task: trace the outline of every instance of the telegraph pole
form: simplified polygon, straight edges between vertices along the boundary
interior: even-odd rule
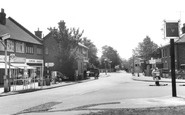
[[[9,83],[8,75],[7,66],[7,41],[6,41],[9,37],[10,39],[10,34],[8,33],[0,36],[0,41],[4,47],[5,53],[5,60],[4,58],[5,62],[5,69],[4,82],[4,92],[9,92],[11,89]]]

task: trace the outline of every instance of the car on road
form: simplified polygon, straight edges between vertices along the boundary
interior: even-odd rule
[[[86,76],[98,78],[99,76],[99,69],[97,68],[90,68],[87,70],[87,74],[89,74]]]

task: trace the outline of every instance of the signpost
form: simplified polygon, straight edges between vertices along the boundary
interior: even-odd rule
[[[170,22],[164,21],[165,25],[165,36],[166,38],[170,38],[170,47],[171,63],[171,71],[172,87],[172,95],[173,97],[177,97],[176,90],[176,84],[175,69],[175,60],[174,45],[174,39],[178,39],[179,37],[179,21]]]
[[[49,63],[45,63],[45,66],[48,67],[53,67],[54,65],[55,64],[51,62]]]

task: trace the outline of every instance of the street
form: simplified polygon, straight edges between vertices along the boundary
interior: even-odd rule
[[[165,99],[171,97],[171,85],[169,82],[167,86],[159,86],[161,87],[153,86],[148,86],[155,83],[152,82],[134,81],[131,75],[125,72],[117,72],[115,73],[107,73],[110,75],[107,77],[100,77],[99,79],[67,86],[50,89],[46,90],[42,90],[33,92],[14,95],[0,97],[0,114],[28,114],[32,115],[35,114],[63,114],[68,115],[87,113],[109,108],[132,108],[136,107],[134,103],[136,100],[141,103],[142,107],[148,107],[147,104],[142,104],[143,100],[146,99],[162,98]],[[185,87],[177,85],[177,95],[181,97],[185,97]],[[183,102],[178,105],[185,105],[185,102]],[[157,102],[156,105],[160,106]],[[173,105],[173,101],[171,104]],[[100,73],[103,74],[105,73]]]

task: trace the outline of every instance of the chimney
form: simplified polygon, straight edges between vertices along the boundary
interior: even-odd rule
[[[37,31],[35,31],[35,35],[40,38],[42,38],[42,31],[39,30],[39,27]]]
[[[5,25],[6,23],[6,14],[4,13],[4,9],[2,7],[0,15],[0,24]]]
[[[182,28],[181,31],[182,29],[182,34],[184,34],[185,32],[185,23],[184,23]]]

